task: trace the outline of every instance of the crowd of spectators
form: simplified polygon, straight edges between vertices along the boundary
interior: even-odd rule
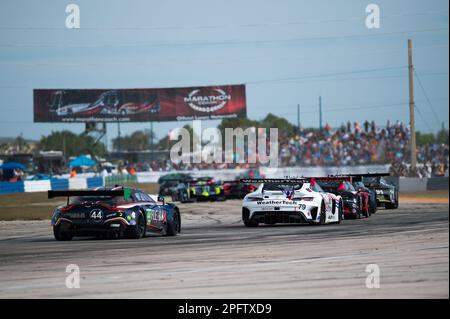
[[[434,144],[419,146],[417,150],[417,169],[413,171],[408,164],[410,160],[410,127],[400,122],[392,123],[388,121],[384,127],[377,127],[374,122],[366,122],[362,124],[348,122],[333,130],[328,124],[322,130],[316,129],[302,130],[294,134],[283,131],[283,128],[279,128],[279,166],[283,167],[338,166],[370,165],[377,164],[391,164],[391,174],[398,176],[414,176],[427,177],[448,175],[449,163],[449,144]],[[239,167],[245,169],[257,167],[255,164],[223,163],[215,163],[211,164],[203,163],[196,164],[192,163],[185,163],[175,164],[168,158],[139,165],[138,170],[151,170],[156,171],[198,169],[222,169]]]

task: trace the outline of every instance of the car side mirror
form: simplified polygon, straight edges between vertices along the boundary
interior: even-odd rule
[[[164,206],[165,204],[165,200],[163,196],[158,196],[157,198],[158,202],[162,202]]]

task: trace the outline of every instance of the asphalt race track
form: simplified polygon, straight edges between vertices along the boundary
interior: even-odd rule
[[[176,237],[149,237],[139,240],[113,240],[77,239],[70,242],[54,241],[49,221],[24,221],[0,222],[0,298],[260,298],[449,298],[449,205],[426,205],[404,204],[397,210],[388,211],[383,209],[369,219],[347,220],[339,225],[314,226],[304,225],[286,225],[264,226],[253,229],[245,228],[240,221],[240,201],[180,205],[183,222],[182,234]],[[71,263],[80,267],[80,288],[66,288],[66,267]],[[375,263],[380,270],[380,288],[366,288],[366,266]]]

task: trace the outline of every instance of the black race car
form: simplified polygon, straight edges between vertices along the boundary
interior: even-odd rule
[[[369,204],[370,214],[375,214],[377,211],[377,196],[375,191],[371,189],[368,188],[362,181],[358,181],[357,177],[356,179],[352,179],[352,184],[355,189],[360,192],[366,192],[369,196]]]
[[[138,239],[143,237],[150,232],[157,233],[168,236],[175,236],[181,231],[181,218],[179,209],[175,205],[162,201],[138,189],[119,187],[113,188],[99,188],[92,190],[48,191],[48,198],[67,197],[67,204],[55,208],[51,221],[53,227],[54,237],[58,240],[70,240],[74,237],[81,236],[94,236],[108,238],[131,238]]]
[[[254,184],[241,183],[241,179],[247,179],[264,178],[264,176],[260,174],[258,169],[250,169],[238,175],[235,180],[225,181],[223,183],[224,194],[227,199],[243,199],[246,195],[255,191],[258,185]]]
[[[216,181],[213,177],[202,177],[196,179],[192,181],[187,182],[189,199],[191,201],[221,201],[226,200],[224,193],[224,185],[220,182]]]
[[[246,195],[255,191],[256,189],[255,185],[251,184],[245,184],[240,182],[240,180],[233,180],[229,181],[224,181],[223,184],[224,196],[228,199],[243,199]]]
[[[376,199],[377,207],[384,207],[387,209],[397,209],[399,202],[399,192],[397,186],[392,183],[388,182],[384,177],[391,175],[387,173],[381,173],[379,174],[370,174],[352,175],[356,178],[360,178],[364,185],[376,193]]]
[[[342,196],[343,202],[343,210],[345,218],[354,218],[358,219],[362,217],[370,217],[371,214],[369,206],[369,194],[363,190],[355,189],[351,182],[351,178],[347,176],[317,177],[313,179],[317,182],[324,191]]]
[[[173,201],[188,202],[190,201],[189,196],[189,190],[188,192],[189,183],[195,180],[188,174],[175,173],[171,174],[162,177],[158,180],[159,188],[159,196],[163,197],[166,196],[170,196]]]
[[[170,196],[172,201],[179,201],[183,203],[190,202],[189,191],[188,189],[189,185],[193,180],[166,180],[160,184],[159,196],[162,197],[166,196]]]

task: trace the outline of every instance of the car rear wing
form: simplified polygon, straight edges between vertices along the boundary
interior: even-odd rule
[[[113,197],[120,196],[125,196],[125,192],[124,188],[119,190],[69,190],[57,191],[49,190],[48,193],[48,197],[49,199],[59,197],[63,197],[84,196],[109,196]]]
[[[328,176],[326,177],[310,177],[309,180],[327,181],[350,181],[352,180],[352,176]]]
[[[377,177],[383,177],[390,176],[390,173],[369,173],[365,174],[351,174],[335,175],[338,177],[351,177],[353,181],[355,181],[360,182],[364,180],[364,178]]]

